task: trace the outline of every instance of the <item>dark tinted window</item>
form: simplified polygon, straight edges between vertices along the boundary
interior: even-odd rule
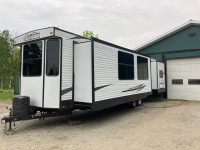
[[[132,54],[130,54],[122,52],[119,51],[118,54],[118,76],[120,80],[125,80],[134,79],[134,59]]]
[[[188,84],[193,85],[200,85],[200,79],[188,79]]]
[[[48,40],[47,43],[46,59],[46,74],[50,76],[57,76],[59,73],[59,40],[55,39],[57,40]]]
[[[43,42],[39,41],[34,43],[24,45],[23,60],[23,76],[39,76],[41,75],[42,61],[42,43]]]
[[[163,78],[163,71],[161,69],[159,72],[159,77],[162,78]]]
[[[183,84],[183,79],[172,79],[172,84]]]
[[[138,76],[138,80],[147,80],[148,78],[148,59],[143,57],[138,56],[137,59],[137,64]]]

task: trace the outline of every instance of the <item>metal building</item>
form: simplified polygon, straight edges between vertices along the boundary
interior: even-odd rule
[[[200,100],[200,22],[198,21],[191,20],[154,39],[134,49],[135,50],[140,52],[140,53],[148,55],[157,60],[164,62],[166,63],[165,73],[167,85],[167,98],[170,99],[196,100]]]

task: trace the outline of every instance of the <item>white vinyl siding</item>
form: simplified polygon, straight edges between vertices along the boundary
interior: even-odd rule
[[[151,92],[151,86],[150,65],[150,60],[148,57],[148,76],[149,74],[148,80],[138,80],[137,77],[137,57],[138,55],[133,53],[122,50],[121,49],[106,45],[98,42],[94,42],[94,70],[95,88],[100,86],[109,85],[99,90],[95,91],[95,101],[99,101],[114,98],[143,93]],[[119,80],[118,77],[118,51],[120,51],[134,55],[134,73],[135,75],[134,80]],[[141,84],[145,84],[145,86],[142,90],[138,91],[122,92],[130,88],[140,85]]]
[[[55,35],[61,37],[62,37],[62,80],[61,78],[62,84],[62,89],[60,90],[66,90],[64,89],[72,88],[72,84],[73,78],[72,79],[73,65],[73,39],[70,39],[75,37],[75,35],[65,32],[61,31],[56,29],[55,31]],[[72,98],[72,91],[61,96],[61,100],[71,100]]]

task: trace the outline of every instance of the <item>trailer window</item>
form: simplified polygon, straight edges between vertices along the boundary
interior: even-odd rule
[[[53,40],[48,40],[47,43],[46,59],[46,75],[51,76],[57,76],[59,73],[59,40],[57,39],[51,39]]]
[[[137,56],[137,64],[138,76],[138,80],[148,80],[148,59],[143,57]]]
[[[119,80],[127,80],[134,79],[134,59],[132,54],[130,54],[119,51],[118,54],[118,76]]]
[[[36,42],[24,45],[23,54],[23,76],[41,76],[42,56],[42,43],[43,42],[39,41],[37,42]]]
[[[162,78],[163,78],[163,71],[161,69],[159,72],[159,77]]]

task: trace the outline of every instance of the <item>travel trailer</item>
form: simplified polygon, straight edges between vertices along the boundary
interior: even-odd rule
[[[165,68],[164,63],[158,61],[154,59],[151,59],[151,67],[152,83],[152,91],[154,95],[156,95],[160,93],[162,93],[166,91],[165,86],[165,70],[164,72]]]
[[[7,116],[2,119],[5,123],[9,123],[9,129],[11,129],[11,123],[15,121],[42,118],[68,114],[72,112],[76,109],[87,109],[98,110],[126,103],[133,107],[141,105],[143,99],[152,94],[152,90],[154,86],[154,76],[152,79],[152,75],[158,75],[156,69],[160,69],[159,74],[161,69],[164,72],[163,64],[155,61],[151,61],[151,58],[128,49],[96,38],[88,39],[79,35],[65,31],[55,27],[50,27],[29,32],[14,38],[14,45],[20,46],[21,51],[20,96],[13,97],[13,105],[9,116]],[[165,87],[165,82],[162,82],[163,86],[161,87],[160,80],[156,79],[155,81],[158,86],[155,88],[159,90]],[[156,68],[152,63],[156,62]],[[152,72],[151,68],[156,70]]]

